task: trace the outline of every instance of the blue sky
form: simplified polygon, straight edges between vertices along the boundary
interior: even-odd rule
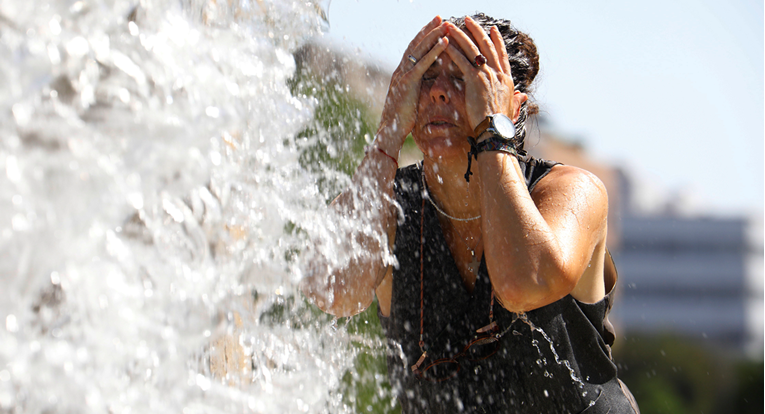
[[[430,0],[332,0],[329,9],[329,38],[340,47],[393,68],[401,58],[404,48],[420,27],[437,14],[445,17],[482,11],[492,16],[507,18],[535,39],[542,59],[535,98],[556,129],[583,143],[594,158],[623,166],[657,194],[679,194],[701,212],[714,214],[763,213],[764,84],[763,79],[763,2],[752,0],[715,1],[691,0],[624,2],[600,1]]]

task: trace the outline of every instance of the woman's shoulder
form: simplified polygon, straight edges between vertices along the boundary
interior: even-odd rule
[[[544,176],[539,179],[535,188],[535,192],[558,191],[576,191],[580,194],[601,195],[607,197],[607,191],[605,186],[598,176],[587,170],[575,166],[556,163],[550,166],[549,170]]]
[[[539,210],[554,214],[574,214],[582,220],[586,218],[596,221],[604,220],[608,214],[608,194],[604,183],[593,173],[582,168],[570,165],[556,164],[550,168],[549,172],[540,179],[531,193],[531,197]]]

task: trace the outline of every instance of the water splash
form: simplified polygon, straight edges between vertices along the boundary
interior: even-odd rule
[[[525,312],[514,314],[513,324],[516,320],[520,320],[527,325],[534,331],[538,332],[547,342],[552,353],[556,364],[565,366],[569,372],[572,381],[577,384],[580,388],[584,388],[584,382],[577,376],[575,371],[568,360],[560,358],[556,350],[553,342],[542,328],[537,327],[533,322],[529,320]],[[532,339],[532,344],[537,350],[541,358],[536,360],[537,365],[541,367],[547,365],[547,361],[544,357],[542,351],[539,346],[539,341],[536,339]],[[546,377],[552,377],[552,374],[545,370],[544,375]],[[582,396],[586,396],[586,390]]]
[[[296,253],[305,247],[306,236],[294,228],[341,237],[317,223],[327,197],[318,187],[319,176],[301,167],[295,137],[312,116],[316,100],[291,95],[287,82],[296,71],[292,51],[306,39],[321,33],[326,23],[321,5],[308,1],[121,0],[39,1],[0,0],[0,233],[0,275],[0,412],[347,412],[336,389],[353,356],[346,333],[328,328],[328,318],[312,313],[294,291],[301,276],[295,265]]]

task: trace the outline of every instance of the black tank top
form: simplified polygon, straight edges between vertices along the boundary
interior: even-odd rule
[[[493,347],[497,351],[481,361],[480,346],[474,360],[464,357],[459,359],[459,367],[441,364],[437,369],[457,371],[456,376],[441,382],[433,382],[417,377],[410,368],[422,355],[419,345],[420,320],[420,230],[422,203],[421,164],[399,169],[394,188],[404,214],[397,227],[394,251],[399,264],[393,269],[391,309],[389,317],[379,316],[389,344],[388,366],[391,382],[405,413],[600,413],[598,406],[612,409],[612,413],[633,412],[622,384],[616,379],[617,369],[611,358],[610,348],[614,339],[613,329],[607,319],[612,303],[613,286],[607,286],[608,293],[598,304],[581,303],[569,295],[551,304],[526,313],[523,319],[495,302],[493,306],[494,319],[505,333]],[[472,339],[476,330],[488,324],[492,290],[484,259],[482,260],[473,292],[466,290],[442,232],[436,210],[427,201],[424,205],[424,275],[424,341],[428,350],[427,364],[440,358],[448,358],[461,351]],[[531,159],[520,163],[530,192],[556,163]],[[628,407],[618,411],[617,406]]]

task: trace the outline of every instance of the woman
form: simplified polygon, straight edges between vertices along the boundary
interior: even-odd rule
[[[304,281],[303,291],[326,311],[342,317],[357,314],[378,298],[380,319],[391,347],[388,364],[391,378],[404,412],[631,413],[639,411],[631,395],[618,378],[609,350],[615,336],[607,320],[616,273],[606,249],[607,193],[599,178],[584,170],[524,156],[525,119],[533,109],[526,95],[538,70],[538,56],[532,40],[505,21],[479,14],[446,22],[436,17],[413,38],[392,78],[378,133],[355,175],[353,187],[334,200],[332,207],[347,217],[362,217],[370,232],[358,232],[354,240],[364,246],[368,254],[355,258],[341,269],[314,273]],[[423,163],[398,170],[398,153],[409,132],[424,155]],[[391,247],[395,261],[386,260],[386,247]],[[387,234],[387,246],[372,235]]]

